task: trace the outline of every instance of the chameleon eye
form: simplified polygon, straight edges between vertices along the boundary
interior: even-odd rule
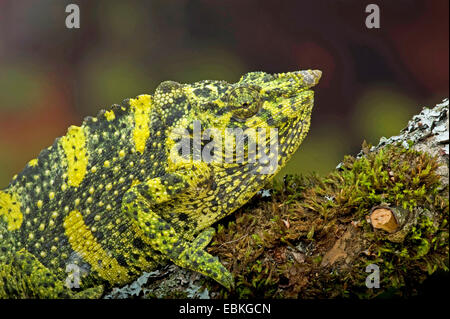
[[[258,89],[252,87],[246,86],[242,86],[236,88],[229,93],[228,98],[228,104],[231,109],[233,113],[233,117],[239,120],[245,120],[250,117],[254,115],[260,110],[261,102]]]

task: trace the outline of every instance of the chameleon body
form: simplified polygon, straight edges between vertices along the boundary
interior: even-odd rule
[[[71,125],[66,134],[28,163],[24,170],[13,178],[8,187],[0,192],[0,297],[37,297],[41,298],[100,297],[104,288],[129,283],[145,271],[149,271],[169,261],[212,278],[229,289],[233,286],[232,276],[219,261],[204,250],[214,234],[213,223],[228,215],[244,204],[275,175],[297,149],[308,131],[313,100],[313,91],[309,89],[316,85],[321,75],[321,71],[309,70],[277,74],[258,72],[247,73],[236,83],[230,84],[223,81],[203,81],[192,84],[183,84],[167,81],[160,84],[153,95],[141,95],[102,111],[95,117],[87,117],[79,127]],[[192,138],[193,124],[196,120],[203,129],[214,128],[224,134],[226,128],[257,129],[277,129],[277,139],[269,139],[268,143],[276,143],[279,151],[269,159],[273,169],[268,173],[263,173],[264,166],[257,151],[248,147],[255,137],[250,134],[243,145],[247,155],[242,162],[196,160],[173,152],[177,139],[173,132],[177,128],[186,129]],[[68,282],[68,273],[75,270],[78,277],[75,287]],[[215,153],[216,160],[223,158],[222,153]],[[247,160],[253,154],[256,161]]]

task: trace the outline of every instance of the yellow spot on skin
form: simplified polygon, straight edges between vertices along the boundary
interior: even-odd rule
[[[133,182],[131,182],[131,187],[132,187],[140,183],[141,182],[137,179],[133,179]]]
[[[88,156],[86,148],[86,137],[82,127],[72,126],[68,129],[66,136],[62,137],[60,142],[63,148],[65,153],[68,166],[68,184],[73,187],[78,187],[83,180],[87,170],[88,160]]]
[[[9,231],[16,230],[20,228],[23,220],[23,215],[21,211],[20,202],[15,194],[8,194],[4,192],[0,191],[0,218],[2,217],[6,222],[8,226],[7,227]]]
[[[106,111],[104,115],[105,115],[105,118],[109,121],[111,121],[115,119],[115,114],[112,110],[110,111]]]
[[[130,104],[134,114],[134,123],[133,138],[135,145],[136,150],[142,154],[145,149],[146,142],[150,135],[149,124],[150,120],[150,116],[149,116],[152,104],[151,95],[141,95],[134,99],[130,99]]]
[[[33,167],[37,165],[38,164],[38,160],[36,159],[32,159],[34,160],[30,160],[28,164],[29,166]]]
[[[103,278],[112,284],[124,284],[130,280],[126,268],[119,265],[116,259],[108,255],[108,254],[97,241],[89,229],[85,224],[81,213],[77,211],[73,211],[65,218],[64,223],[65,233],[73,250],[80,254],[84,260],[90,264],[92,268],[92,270],[98,272],[99,276]],[[98,260],[102,260],[102,264],[99,264]]]

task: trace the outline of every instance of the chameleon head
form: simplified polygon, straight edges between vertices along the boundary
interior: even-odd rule
[[[176,87],[178,96],[177,108],[168,106],[162,116],[162,120],[170,123],[172,132],[167,134],[168,171],[186,170],[209,178],[205,184],[208,189],[207,193],[215,198],[214,205],[221,207],[220,214],[214,214],[211,218],[230,213],[250,199],[269,179],[275,175],[298,148],[307,133],[309,127],[314,94],[311,88],[317,84],[321,76],[321,70],[307,70],[277,74],[270,74],[262,72],[253,72],[245,75],[236,83],[232,84],[222,81],[206,81],[182,85],[170,83],[162,84],[158,97],[163,95],[163,89],[169,93],[168,87]],[[185,132],[188,142],[187,148],[179,147],[180,136],[173,133],[179,129]],[[166,104],[171,99],[175,101],[177,97],[169,98],[165,97]],[[183,149],[188,151],[186,157],[182,153]],[[204,226],[210,222],[198,222]],[[172,89],[169,94],[175,96]],[[196,132],[202,132],[200,138]],[[184,103],[180,108],[180,100]]]
[[[244,75],[228,95],[228,106],[233,111],[232,120],[243,123],[244,128],[262,129],[266,130],[266,134],[270,136],[270,140],[279,147],[278,151],[277,162],[271,164],[277,164],[273,169],[279,168],[285,163],[296,150],[308,132],[315,93],[309,89],[317,84],[321,76],[321,70],[307,70],[270,75],[263,72],[254,72]],[[272,169],[265,172],[273,173]]]
[[[250,171],[265,174],[273,174],[285,163],[298,147],[308,131],[313,103],[313,91],[309,89],[317,84],[321,76],[321,70],[306,70],[272,75],[264,72],[252,72],[245,75],[236,83],[232,84],[222,81],[205,81],[179,86],[182,95],[186,97],[186,104],[181,113],[179,107],[169,114],[172,128],[188,129],[191,138],[195,139],[195,132],[215,131],[202,136],[201,149],[197,153],[202,154],[201,158],[217,168],[237,164],[241,167],[246,166]],[[204,158],[211,153],[204,152],[204,147],[211,136],[215,141],[214,157],[210,160]],[[175,144],[169,134],[168,145]],[[269,148],[269,157],[265,156],[263,150]],[[194,150],[190,149],[189,157],[192,161]],[[266,159],[266,164],[262,165],[262,159]],[[217,136],[222,140],[217,144]],[[177,112],[176,117],[173,112]]]
[[[317,70],[308,70],[306,71],[300,71],[276,74],[272,75],[262,72],[252,72],[244,75],[231,91],[228,94],[228,106],[232,109],[234,120],[245,122],[246,127],[250,127],[260,122],[254,117],[260,118],[271,127],[281,128],[287,125],[288,122],[307,116],[311,111],[313,104],[313,91],[309,89],[317,84],[321,76],[321,71]]]

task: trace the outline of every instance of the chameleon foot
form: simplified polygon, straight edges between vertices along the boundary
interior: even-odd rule
[[[229,272],[219,261],[217,257],[214,257],[203,250],[210,241],[214,234],[214,228],[207,228],[201,233],[191,242],[183,238],[183,236],[177,233],[173,226],[158,215],[149,208],[148,202],[140,199],[140,195],[131,190],[126,196],[123,208],[125,211],[149,239],[150,244],[152,248],[160,252],[177,265],[203,274],[215,280],[230,290],[233,286],[233,280],[232,276]]]
[[[211,255],[205,251],[203,249],[207,246],[215,232],[214,228],[207,228],[197,236],[193,242],[186,245],[183,251],[174,262],[179,266],[191,269],[201,273],[213,279],[225,287],[229,290],[234,287],[234,281],[231,274],[220,262],[218,258]]]

